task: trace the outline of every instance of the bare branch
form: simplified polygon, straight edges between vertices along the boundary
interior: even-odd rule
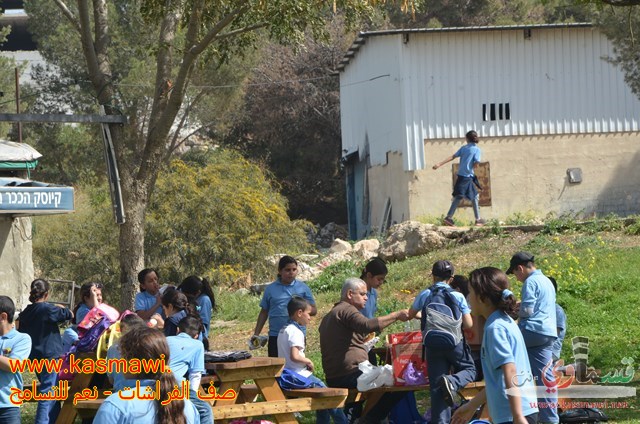
[[[54,1],[63,14],[69,21],[77,32],[81,34],[81,30],[80,25],[77,19],[62,0],[54,0]]]
[[[238,29],[221,34],[215,36],[215,39],[218,40],[231,37],[236,36],[240,34],[252,31],[267,26],[267,22],[263,22],[258,24],[257,24]]]
[[[181,141],[178,142],[179,135],[191,112],[195,105],[197,105],[204,96],[207,90],[201,90],[195,97],[188,105],[183,114],[181,118],[180,122],[175,131],[170,144],[165,160],[168,160],[176,149],[183,144],[186,139],[194,133],[191,133]]]
[[[203,52],[211,43],[222,30],[232,23],[235,19],[248,11],[249,7],[246,0],[242,0],[240,6],[224,17],[212,28],[209,31],[198,44],[191,47],[191,53],[196,56]]]
[[[175,144],[175,146],[172,146],[172,149],[169,155],[167,155],[167,158],[170,158],[173,153],[180,147],[185,144],[188,139],[193,135],[204,129],[209,127],[215,123],[216,122],[211,122],[200,126],[189,133]]]

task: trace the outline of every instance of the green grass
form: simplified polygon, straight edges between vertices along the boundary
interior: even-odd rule
[[[588,336],[590,344],[589,364],[604,374],[612,370],[621,369],[623,358],[632,358],[637,371],[640,359],[640,242],[639,232],[633,225],[620,230],[610,219],[583,227],[556,219],[543,234],[483,230],[475,230],[483,236],[467,244],[454,244],[423,256],[410,258],[403,261],[389,264],[389,275],[379,294],[379,314],[385,314],[401,308],[408,308],[417,294],[431,283],[430,270],[434,260],[451,259],[458,274],[467,274],[477,267],[490,266],[506,269],[511,255],[518,250],[529,250],[535,255],[539,268],[557,279],[559,286],[558,301],[567,312],[568,328],[562,355],[567,363],[571,362],[571,339],[576,336]],[[219,308],[214,315],[212,327],[212,350],[247,349],[247,341],[252,333],[259,310],[259,297],[252,295],[238,295],[220,288],[216,294]],[[339,299],[341,282],[348,277],[359,276],[363,263],[342,262],[331,266],[317,279],[309,282],[314,291],[319,311],[308,329],[306,354],[315,362],[318,377],[323,377],[317,327],[321,319]],[[606,409],[610,422],[628,424],[640,422],[640,402],[636,399],[612,399],[628,402],[628,408]],[[32,424],[36,405],[32,403],[24,408],[23,423]],[[421,392],[418,396],[419,409],[422,413],[429,406],[427,394]],[[403,323],[397,323],[384,330],[383,335],[403,331]],[[315,423],[314,413],[303,413],[302,423]],[[519,294],[520,284],[512,278],[513,292]],[[640,379],[636,376],[631,385],[640,389]],[[266,350],[257,350],[253,354],[266,356]],[[606,232],[594,228],[615,228]],[[24,382],[29,383],[31,378],[27,375]]]
[[[529,250],[535,255],[539,268],[557,278],[559,286],[558,301],[564,308],[568,317],[568,329],[562,353],[567,363],[572,362],[571,339],[576,336],[588,336],[590,344],[589,364],[604,374],[622,367],[622,358],[632,358],[636,367],[640,362],[640,276],[640,236],[629,234],[608,219],[582,227],[575,224],[571,218],[563,217],[548,223],[543,233],[509,233],[481,230],[483,237],[467,244],[450,246],[428,254],[389,264],[389,275],[379,294],[379,315],[403,308],[407,308],[419,292],[430,284],[430,268],[435,260],[450,259],[456,267],[456,273],[467,274],[477,267],[490,266],[506,269],[511,255],[518,250]],[[339,285],[345,278],[359,275],[359,266],[346,262],[329,267],[327,274],[309,283],[313,287],[324,287],[316,296],[319,312],[307,334],[307,354],[316,364],[316,375],[323,377],[317,327],[321,318],[339,298]],[[640,423],[639,403],[637,399],[614,399],[628,402],[628,408],[605,409],[611,423]],[[244,319],[239,319],[233,329],[224,329],[225,335],[241,333],[244,337],[236,347],[243,349],[253,327],[258,309]],[[221,303],[238,301],[236,296],[222,292],[219,297]],[[428,407],[428,396],[422,394],[418,397],[421,413]],[[383,335],[403,330],[403,324],[397,323],[384,330]],[[302,423],[314,423],[313,413],[304,413]],[[513,292],[518,293],[522,285],[512,277]],[[640,380],[635,376],[632,386],[639,388]],[[616,229],[616,231],[602,232],[601,227]]]

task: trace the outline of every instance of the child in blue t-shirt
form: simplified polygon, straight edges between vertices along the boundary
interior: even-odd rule
[[[386,264],[382,259],[375,257],[368,262],[365,266],[360,277],[367,285],[367,301],[364,308],[360,312],[366,317],[372,319],[377,311],[377,290],[385,281],[388,271]]]
[[[476,371],[469,347],[460,334],[460,341],[451,349],[436,349],[426,345],[424,350],[430,384],[431,408],[432,423],[437,424],[449,423],[451,418],[451,409],[458,399],[457,393],[469,383],[475,381]],[[471,311],[463,294],[448,287],[454,275],[454,268],[450,261],[441,260],[434,263],[432,267],[432,280],[434,284],[420,293],[415,299],[409,311],[409,318],[412,319],[428,305],[432,302],[433,294],[443,290],[450,291],[451,296],[457,302],[455,306],[460,311],[461,321],[459,331],[463,328],[470,328],[473,322],[470,313]]]
[[[251,341],[259,336],[268,318],[269,321],[268,357],[278,357],[277,338],[280,330],[287,322],[289,318],[287,310],[288,303],[293,296],[298,296],[307,300],[311,307],[311,316],[316,315],[317,311],[315,305],[315,301],[309,287],[301,281],[295,279],[298,271],[297,262],[292,256],[283,256],[280,260],[278,266],[278,276],[277,280],[267,286],[265,290],[260,304],[261,310],[258,316],[257,321]],[[307,330],[303,327],[303,333]]]
[[[159,274],[153,269],[144,269],[139,272],[137,277],[140,285],[140,292],[135,297],[135,304],[134,311],[142,318],[148,322],[154,314],[162,315],[161,300],[161,296],[159,282]]]
[[[55,305],[48,302],[50,286],[46,280],[36,279],[31,284],[31,290],[29,299],[31,303],[19,315],[17,328],[20,332],[28,334],[31,338],[32,347],[29,359],[59,359],[63,354],[62,341],[60,333],[59,324],[72,319],[74,314],[68,309],[60,305]],[[38,424],[55,422],[60,411],[60,402],[55,400],[40,400],[37,407],[35,421]],[[35,373],[40,383],[40,394],[52,393],[52,389],[58,382],[58,373],[44,370]]]
[[[476,314],[486,318],[481,349],[481,358],[485,381],[485,389],[455,412],[451,422],[455,424],[461,424],[469,422],[476,410],[484,403],[488,403],[489,413],[494,423],[533,424],[537,422],[538,415],[536,391],[525,344],[522,334],[515,322],[509,315],[515,312],[516,300],[509,288],[509,282],[505,273],[497,268],[487,267],[471,271],[469,301]]]
[[[204,327],[204,331],[202,334],[200,339],[208,339],[211,319],[213,310],[216,310],[215,296],[209,282],[205,277],[201,279],[196,276],[189,276],[183,280],[178,289],[187,296],[189,303],[194,304],[201,319]]]
[[[465,136],[467,143],[452,155],[446,158],[441,162],[433,166],[434,171],[435,170],[458,157],[460,158],[460,162],[457,177],[452,195],[454,196],[449,210],[444,220],[444,225],[455,226],[453,216],[460,202],[465,198],[471,201],[476,221],[476,226],[481,226],[485,224],[485,220],[480,217],[479,200],[477,188],[481,188],[474,171],[474,165],[480,162],[481,158],[481,151],[477,145],[479,141],[478,135],[476,131],[468,131]]]
[[[204,365],[204,347],[202,342],[197,339],[201,333],[202,323],[198,317],[190,315],[180,320],[178,324],[178,335],[167,337],[167,342],[169,346],[170,356],[170,369],[178,382],[188,379],[190,390],[190,394],[189,398],[196,408],[200,416],[200,422],[203,424],[213,424],[213,418],[211,406],[206,402],[197,397],[197,393],[200,386],[201,375],[206,371]]]
[[[295,296],[288,302],[287,309],[289,316],[289,320],[285,326],[281,329],[277,338],[278,356],[285,358],[285,368],[302,376],[313,382],[312,387],[327,387],[321,380],[313,375],[314,365],[312,361],[305,356],[305,336],[302,329],[310,323],[312,308],[308,301],[300,297]],[[336,424],[347,424],[347,419],[343,410],[339,408],[334,409],[320,410],[316,411],[316,423],[323,424],[328,424],[331,416]]]
[[[135,385],[112,394],[106,398],[98,410],[92,424],[103,424],[124,423],[147,424],[182,422],[189,424],[200,424],[200,419],[198,413],[192,402],[188,399],[170,397],[169,393],[178,385],[173,373],[167,371],[168,366],[167,359],[170,355],[166,337],[159,330],[145,326],[136,326],[128,331],[120,340],[120,348],[124,359],[129,362],[134,359],[147,362],[152,361],[162,366],[154,367],[144,367],[139,374],[126,374],[135,384],[139,383],[140,390]],[[138,398],[138,390],[148,396],[143,398]],[[157,386],[160,391],[149,397],[148,392],[155,392]]]
[[[31,339],[27,334],[20,333],[13,328],[13,320],[15,312],[15,305],[11,298],[7,296],[0,296],[0,423],[13,424],[20,424],[21,420],[20,415],[20,407],[11,401],[10,397],[12,388],[23,389],[23,381],[21,372],[11,372],[10,367],[10,360],[24,360],[28,358],[30,354],[32,344]]]

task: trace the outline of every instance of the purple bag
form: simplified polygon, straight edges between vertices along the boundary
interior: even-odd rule
[[[408,362],[408,363],[403,373],[403,380],[405,381],[405,385],[424,385],[428,384],[428,380],[425,376],[424,373],[415,368],[413,362]]]
[[[99,321],[94,323],[92,327],[85,332],[84,334],[80,335],[79,339],[76,344],[76,352],[90,352],[95,350],[97,346],[99,340],[103,332],[107,330],[111,326],[112,322],[106,315],[101,317]]]

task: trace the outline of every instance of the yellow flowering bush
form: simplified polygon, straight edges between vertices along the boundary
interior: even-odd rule
[[[564,290],[576,294],[583,293],[588,287],[590,283],[590,276],[596,264],[596,257],[592,248],[587,248],[581,256],[574,255],[575,247],[573,243],[567,242],[563,246],[566,250],[562,252],[557,252],[543,259],[541,264],[545,275],[555,278],[559,285],[561,284]],[[604,245],[602,239],[598,236],[598,244]],[[556,236],[553,241],[559,241]]]

